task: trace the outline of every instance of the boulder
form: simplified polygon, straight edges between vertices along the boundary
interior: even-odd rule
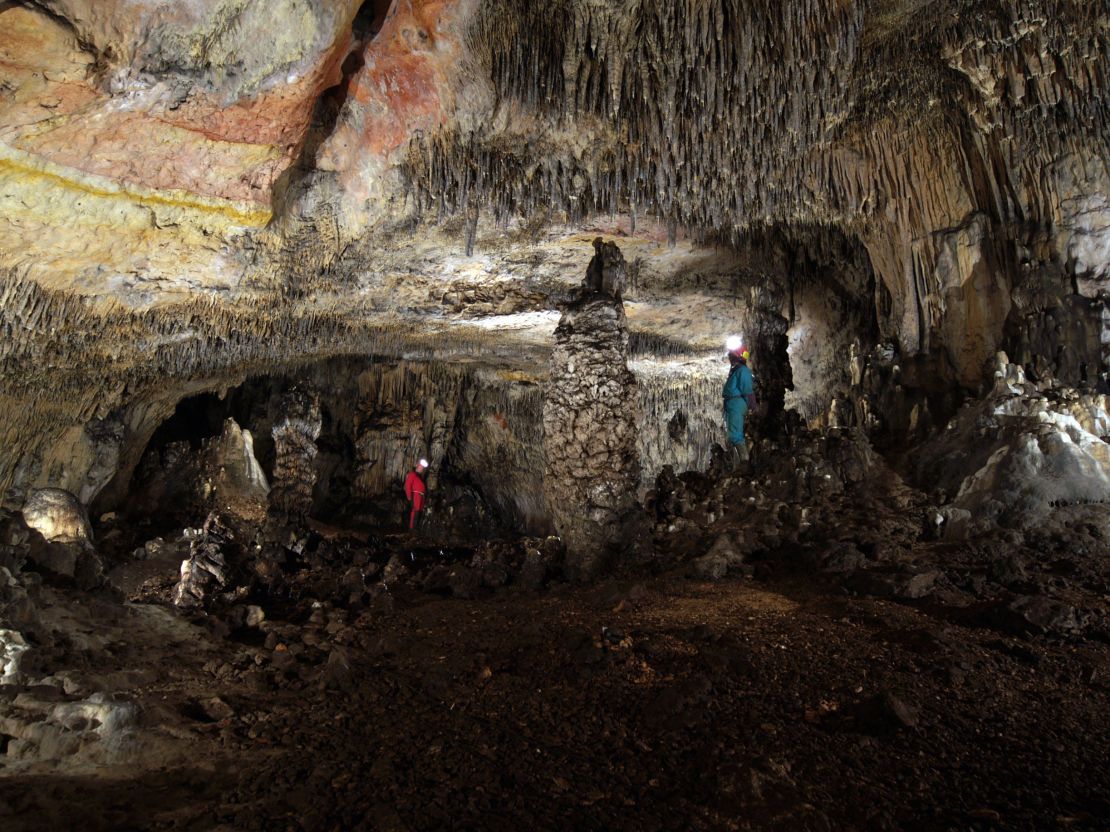
[[[694,576],[706,580],[719,580],[731,571],[741,570],[747,573],[751,573],[751,568],[744,563],[744,555],[734,539],[728,535],[721,535],[705,554],[691,561],[691,571]]]
[[[22,511],[23,517],[28,526],[41,534],[46,541],[50,542],[92,545],[93,535],[86,510],[72,493],[58,488],[44,488],[32,491],[28,496]]]
[[[327,662],[323,671],[321,682],[323,687],[330,690],[351,691],[354,687],[354,678],[346,652],[340,648],[334,646],[329,654]]]
[[[867,570],[850,574],[846,580],[847,586],[853,591],[879,598],[918,599],[931,595],[943,573],[938,570],[931,570],[915,573],[891,572],[875,570]]]
[[[0,684],[12,684],[19,683],[23,678],[20,668],[20,662],[24,653],[30,649],[22,634],[14,630],[6,629],[0,629]]]
[[[48,488],[32,491],[23,508],[23,518],[32,531],[27,552],[28,559],[41,569],[58,576],[73,578],[80,589],[90,589],[102,583],[104,578],[104,567],[92,544],[92,533],[86,511],[74,495],[61,489]]]
[[[1025,634],[1041,635],[1050,634],[1061,636],[1075,635],[1082,631],[1086,622],[1086,616],[1071,604],[1046,596],[1019,596],[1009,603],[1001,612],[998,623],[1006,630],[1020,635]]]

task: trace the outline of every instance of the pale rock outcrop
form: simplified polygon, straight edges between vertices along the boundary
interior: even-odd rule
[[[32,491],[23,507],[23,518],[29,527],[39,532],[47,541],[74,544],[92,544],[92,531],[85,509],[74,495],[62,489],[52,488],[45,488]]]
[[[209,484],[212,491],[220,497],[265,501],[270,490],[265,474],[255,457],[253,438],[250,431],[242,429],[232,418],[225,420],[221,435],[215,443],[206,449],[211,458],[208,464],[214,475]]]
[[[20,669],[20,664],[23,654],[29,650],[29,646],[19,631],[7,629],[0,629],[0,684],[18,684],[23,678]]]
[[[38,538],[32,538],[28,554],[31,561],[54,574],[75,579],[82,588],[90,588],[102,581],[103,565],[93,546],[93,537],[86,511],[74,495],[62,489],[48,488],[31,491],[23,508],[23,518],[27,525],[38,533]]]
[[[1001,525],[1018,530],[1037,526],[1055,506],[1110,502],[1110,396],[1044,384],[1041,390],[1026,380],[1021,368],[1008,363],[1005,353],[998,356],[995,391],[982,402],[960,414],[934,446],[932,452],[959,446],[972,450],[931,460],[935,470],[944,470],[950,484],[956,471],[967,472],[941,518],[948,537],[987,532]]]
[[[141,713],[140,707],[132,701],[119,701],[109,693],[97,692],[82,700],[56,703],[26,697],[22,700],[23,710],[37,717],[32,719],[0,713],[0,731],[10,737],[6,758],[12,762],[28,763],[59,760],[66,758],[96,763],[117,762],[123,759],[132,740],[136,739]]]

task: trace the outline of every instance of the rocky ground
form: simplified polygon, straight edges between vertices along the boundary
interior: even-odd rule
[[[0,813],[6,829],[674,829],[1101,829],[1110,817],[1108,577],[1103,506],[1062,507],[1043,531],[946,542],[930,524],[930,497],[905,485],[855,436],[798,438],[791,453],[771,453],[740,474],[663,476],[648,501],[649,518],[626,537],[630,573],[587,587],[562,582],[556,540],[511,540],[452,551],[427,538],[352,536],[324,527],[288,542],[278,577],[257,566],[232,519],[163,544],[111,571],[111,587],[83,593],[56,578],[22,574],[37,616],[19,680],[0,692]],[[212,551],[227,555],[226,584],[178,610],[182,556]]]
[[[140,623],[163,616],[140,605],[116,609],[133,624],[93,655],[100,674],[134,674],[111,682],[142,708],[139,728],[148,762],[157,737],[159,766],[141,766],[123,749],[114,763],[64,774],[52,765],[9,765],[0,785],[4,829],[561,829],[896,829],[996,829],[1099,828],[1107,819],[1110,661],[1105,643],[1018,638],[989,629],[956,625],[900,603],[816,592],[809,582],[732,579],[713,584],[664,576],[640,582],[610,581],[588,588],[563,587],[541,594],[505,589],[476,601],[415,596],[381,613],[319,608],[269,629],[265,641],[245,635],[222,639],[196,627],[187,642],[166,639],[156,648]]]
[[[1104,829],[1110,817],[1110,514],[1105,507],[1106,398],[1030,385],[1003,364],[996,391],[958,414],[951,427],[892,466],[859,431],[789,429],[779,443],[758,442],[739,471],[720,454],[706,474],[663,472],[617,533],[606,579],[589,585],[568,582],[564,547],[558,538],[465,538],[437,520],[419,534],[346,529],[284,516],[255,489],[234,500],[180,505],[206,515],[198,525],[148,540],[150,526],[107,515],[92,528],[71,496],[55,489],[37,492],[20,516],[0,516],[0,801],[4,830],[41,829],[772,829]]]

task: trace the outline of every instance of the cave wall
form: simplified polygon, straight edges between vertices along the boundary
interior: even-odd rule
[[[545,466],[543,408],[545,387],[540,379],[508,373],[483,373],[463,391],[457,432],[449,450],[447,466],[473,484],[509,525],[533,534],[543,534],[552,532],[551,520],[543,488],[543,472]]]
[[[183,395],[231,386],[276,365],[349,352],[418,360],[461,355],[537,377],[547,361],[556,310],[592,236],[607,233],[631,250],[630,327],[686,380],[653,366],[639,373],[658,387],[638,394],[659,418],[640,434],[645,473],[662,460],[705,459],[713,373],[697,362],[738,321],[755,345],[757,377],[809,419],[823,419],[844,394],[853,419],[896,432],[934,424],[989,378],[992,355],[1001,346],[1035,374],[1104,386],[1110,359],[1110,219],[1107,121],[1110,9],[1085,0],[835,0],[708,0],[692,3],[483,0],[418,0],[367,9],[355,0],[200,0],[186,4],[46,0],[0,3],[0,489],[14,506],[31,486],[60,483],[93,500],[114,467],[132,469],[145,442]],[[527,327],[496,318],[534,315]]]
[[[279,368],[245,379],[235,387],[211,389],[153,412],[147,403],[135,409],[147,418],[147,430],[131,432],[119,445],[119,457],[133,462],[113,468],[106,487],[94,502],[94,514],[120,509],[157,510],[158,482],[187,474],[198,467],[188,457],[220,434],[227,417],[252,433],[254,452],[266,475],[273,479],[279,463],[274,434],[289,421],[289,396],[311,396],[318,402],[319,430],[313,438],[312,483],[308,484],[312,513],[324,517],[355,517],[366,507],[399,499],[402,479],[418,458],[427,457],[432,465],[427,478],[433,492],[447,484],[472,486],[494,510],[502,524],[538,533],[550,531],[550,520],[542,495],[543,385],[528,376],[442,362],[397,362],[347,356]],[[62,442],[54,446],[54,455],[77,454],[83,447]],[[66,460],[71,470],[83,470],[88,460],[78,454]],[[178,408],[172,432],[160,429]]]

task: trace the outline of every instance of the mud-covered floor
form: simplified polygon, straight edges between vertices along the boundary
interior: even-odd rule
[[[143,665],[131,692],[143,708],[149,770],[123,763],[81,776],[30,773],[0,778],[0,816],[5,830],[82,829],[784,829],[1001,829],[1102,828],[1110,814],[1110,650],[1102,643],[1070,644],[1014,639],[988,629],[966,629],[899,603],[841,597],[795,579],[706,583],[662,576],[638,582],[610,581],[588,588],[561,587],[542,594],[505,589],[476,601],[417,596],[353,617],[335,610],[280,629],[284,650],[188,625],[177,643],[162,632],[156,654],[146,608],[133,606],[116,621],[99,602],[114,639],[97,649],[102,674]],[[342,646],[348,664],[322,659]]]

